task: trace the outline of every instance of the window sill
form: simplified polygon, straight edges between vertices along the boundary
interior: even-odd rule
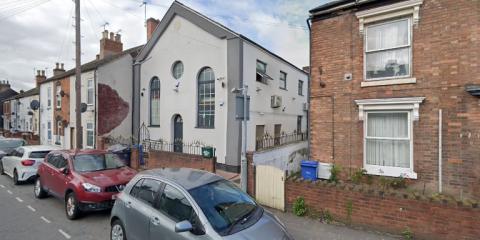
[[[287,88],[285,88],[279,87],[279,89],[286,91],[288,91]]]
[[[417,179],[417,173],[416,173],[411,169],[407,168],[391,167],[387,167],[372,165],[367,165],[366,164],[365,169],[369,175],[374,175],[392,177],[400,177],[412,179]]]
[[[379,80],[365,80],[362,82],[361,83],[361,87],[381,86],[391,85],[410,84],[416,83],[416,78],[403,78],[399,79],[395,79]]]
[[[149,128],[160,128],[160,125],[148,125]]]
[[[215,127],[203,127],[197,126],[194,128],[199,129],[215,129]]]

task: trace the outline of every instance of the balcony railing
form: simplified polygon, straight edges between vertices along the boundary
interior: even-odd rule
[[[192,143],[187,143],[180,141],[169,142],[162,140],[156,140],[144,139],[142,145],[143,143],[143,149],[145,153],[149,153],[150,150],[161,151],[173,152],[189,154],[196,155],[205,155],[205,148],[209,148],[208,146],[198,141],[190,142]],[[213,152],[213,157],[215,157],[215,148],[211,147]]]
[[[277,137],[267,136],[260,138],[256,140],[256,150],[258,151],[277,147],[285,145],[296,142],[303,141],[307,140],[308,137],[306,132],[298,132],[300,133],[295,132],[294,133],[288,134],[284,134]]]

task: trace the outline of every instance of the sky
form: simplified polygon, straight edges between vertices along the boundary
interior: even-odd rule
[[[8,80],[15,90],[27,90],[35,87],[35,76],[36,70],[46,70],[47,77],[51,77],[56,62],[64,63],[66,71],[74,67],[75,48],[74,43],[74,4],[72,0],[0,0],[0,81]],[[309,34],[306,22],[309,10],[331,0],[179,0],[179,1],[212,19],[251,39],[299,67],[308,66],[309,40]],[[146,31],[144,26],[145,8],[142,4],[143,0],[81,0],[81,7],[82,63],[94,60],[99,51],[99,41],[104,28],[121,34],[124,50],[146,43]],[[147,0],[146,17],[161,19],[167,11],[173,0]]]

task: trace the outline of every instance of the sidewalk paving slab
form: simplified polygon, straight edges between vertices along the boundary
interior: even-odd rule
[[[360,229],[355,229],[347,226],[334,224],[326,224],[316,220],[306,217],[298,217],[290,213],[269,208],[265,208],[273,213],[286,225],[289,232],[294,238],[296,240],[394,240],[403,239],[399,236]]]

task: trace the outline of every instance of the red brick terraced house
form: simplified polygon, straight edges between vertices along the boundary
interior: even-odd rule
[[[440,193],[460,199],[480,199],[480,0],[338,0],[320,6],[310,11],[311,35],[310,143],[311,159],[327,164],[341,166],[340,179],[347,182],[360,168],[375,179],[407,179],[408,188],[431,194]],[[463,216],[456,229],[445,233],[449,227],[434,223],[433,213],[438,210],[429,205],[421,206],[410,202],[404,206],[419,207],[411,214],[395,203],[385,204],[369,200],[358,204],[353,200],[353,214],[363,212],[364,216],[357,217],[356,222],[399,230],[408,225],[417,230],[435,238],[453,239],[452,233],[466,230],[457,239],[473,239],[480,234],[471,224],[480,219],[480,211],[467,211],[468,218],[455,209],[443,217]],[[326,192],[320,193],[307,188],[303,193],[308,204],[321,205],[342,216],[345,210],[343,195],[339,194],[328,200]],[[287,193],[303,194],[299,186],[295,184]],[[330,205],[321,201],[335,201]]]

